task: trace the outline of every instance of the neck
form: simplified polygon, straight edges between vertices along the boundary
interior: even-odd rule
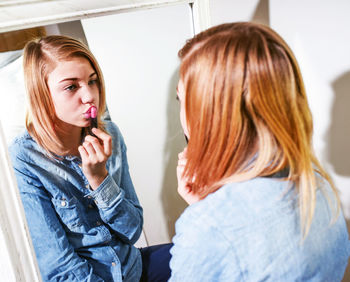
[[[61,130],[57,132],[57,133],[62,144],[62,151],[58,154],[63,156],[66,155],[73,155],[78,156],[80,155],[78,149],[79,145],[81,144],[81,140],[82,128],[74,126],[68,129]]]

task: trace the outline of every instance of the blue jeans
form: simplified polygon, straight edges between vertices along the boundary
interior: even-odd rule
[[[142,274],[140,282],[166,282],[170,278],[171,272],[169,265],[169,263],[171,256],[169,250],[174,244],[170,243],[169,244],[165,244],[150,246],[151,247],[140,248],[142,259]]]

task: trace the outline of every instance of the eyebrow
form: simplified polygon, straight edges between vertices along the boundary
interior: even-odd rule
[[[61,83],[67,81],[76,81],[79,79],[77,78],[66,78],[58,82]],[[89,78],[94,77],[92,76],[97,75],[96,72],[94,72],[90,74]]]

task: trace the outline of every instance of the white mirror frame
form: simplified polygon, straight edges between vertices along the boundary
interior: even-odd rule
[[[36,262],[34,250],[32,246],[29,231],[25,219],[24,210],[22,206],[16,181],[9,157],[6,140],[0,120],[0,232],[1,239],[0,250],[1,255],[0,264],[0,273],[2,281],[41,281],[38,266]]]
[[[42,0],[15,0],[5,1],[0,2],[0,33],[34,27],[60,23],[88,18],[120,13],[124,13],[137,10],[157,8],[159,7],[187,3],[193,5],[193,14],[194,26],[197,32],[208,27],[210,23],[209,10],[209,0],[119,0],[112,4],[110,0],[62,0],[58,1]]]
[[[118,0],[113,6],[109,0],[63,0],[59,1],[41,0],[12,0],[0,2],[0,33],[23,29],[84,19],[85,18],[128,12],[136,10],[156,8],[164,6],[187,3],[191,5],[192,11],[193,28],[195,34],[211,26],[210,25],[209,0]],[[4,135],[0,120],[0,242],[0,251],[1,255],[0,264],[0,275],[2,280],[7,281],[23,281],[34,282],[41,281],[40,272],[38,267],[27,224],[16,181],[10,160]]]

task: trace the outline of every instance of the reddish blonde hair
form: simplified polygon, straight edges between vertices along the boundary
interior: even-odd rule
[[[187,164],[185,168],[184,175],[193,180],[193,190],[203,198],[227,183],[247,180],[255,177],[271,175],[283,169],[289,169],[288,179],[297,185],[300,197],[301,226],[306,237],[314,214],[317,187],[315,169],[330,183],[336,195],[336,191],[328,174],[324,171],[313,153],[312,142],[313,123],[299,67],[292,52],[283,39],[275,32],[266,26],[250,23],[228,23],[211,28],[197,35],[186,43],[179,53],[181,59],[180,78],[184,85],[185,97],[184,101],[189,138],[187,153]],[[339,200],[337,205],[339,210]]]
[[[96,73],[99,81],[99,106],[97,118],[100,127],[103,131],[104,127],[101,117],[105,110],[106,105],[105,98],[105,87],[102,73],[97,61],[93,55],[83,43],[75,39],[65,36],[53,35],[29,41],[24,48],[23,58],[24,76],[29,105],[26,118],[26,126],[29,133],[37,142],[41,146],[49,153],[54,155],[60,152],[68,151],[71,148],[65,148],[58,137],[57,132],[61,130],[55,123],[57,119],[54,106],[47,83],[49,73],[53,70],[58,63],[76,57],[82,57],[87,59]]]

